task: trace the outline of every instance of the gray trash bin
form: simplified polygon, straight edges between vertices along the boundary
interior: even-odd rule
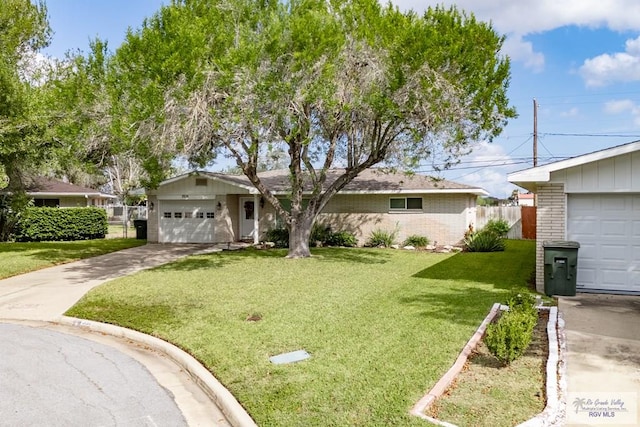
[[[545,294],[549,296],[555,295],[562,296],[576,296],[576,288],[577,266],[579,243],[572,241],[543,241],[544,257],[544,286]]]

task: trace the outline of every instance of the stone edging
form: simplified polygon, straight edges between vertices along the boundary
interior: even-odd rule
[[[127,339],[152,348],[164,354],[185,370],[199,387],[216,403],[225,416],[229,423],[235,427],[258,427],[255,422],[235,398],[203,365],[190,355],[172,344],[155,337],[125,328],[113,325],[65,316],[61,316],[53,322],[56,323]]]
[[[424,413],[429,406],[446,391],[453,381],[463,368],[470,354],[476,347],[482,338],[487,327],[498,313],[501,307],[500,303],[495,303],[492,307],[490,311],[471,338],[464,347],[453,365],[428,393],[419,400],[410,411],[410,414],[421,418],[438,425],[450,427],[454,427],[453,424],[447,423],[428,416]]]
[[[549,344],[549,353],[546,366],[546,396],[547,404],[543,412],[519,425],[517,427],[530,427],[559,426],[563,424],[566,410],[566,339],[564,327],[564,321],[561,317],[557,307],[549,307],[549,319],[547,325],[547,332]],[[458,427],[453,424],[427,416],[425,412],[431,404],[445,392],[462,369],[472,351],[482,338],[487,326],[496,316],[501,309],[507,309],[496,302],[492,307],[489,313],[463,349],[453,365],[431,390],[417,402],[411,410],[410,414],[428,421],[433,424],[446,427]],[[539,309],[547,309],[545,306]]]

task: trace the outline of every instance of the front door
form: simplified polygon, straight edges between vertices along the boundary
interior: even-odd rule
[[[240,198],[240,234],[242,239],[246,239],[253,238],[255,233],[255,203],[253,198]]]

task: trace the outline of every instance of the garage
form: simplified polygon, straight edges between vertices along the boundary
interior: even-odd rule
[[[172,200],[159,200],[159,242],[164,243],[210,243],[214,241],[214,221],[215,215],[214,200],[200,200],[194,201]]]
[[[536,289],[544,293],[545,278],[544,269],[544,242],[566,240],[579,242],[576,284],[577,292],[590,292],[640,295],[640,140],[624,144],[509,174],[509,181],[536,194],[537,204]]]
[[[640,195],[618,194],[569,194],[567,201],[567,239],[580,242],[577,282],[578,290],[615,292],[640,291]]]

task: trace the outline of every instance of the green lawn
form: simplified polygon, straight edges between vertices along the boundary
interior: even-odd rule
[[[161,337],[187,350],[207,366],[247,409],[260,426],[365,426],[410,425],[423,426],[425,422],[407,415],[409,408],[446,372],[494,302],[503,301],[511,290],[525,290],[535,262],[535,243],[526,241],[510,241],[504,253],[462,253],[456,255],[374,249],[315,249],[311,259],[293,260],[284,258],[285,252],[279,250],[223,252],[191,257],[178,262],[111,282],[94,289],[66,314],[121,325]],[[312,359],[288,365],[271,365],[268,356],[305,348]],[[249,317],[261,317],[260,321],[248,321]]]
[[[124,239],[98,239],[96,240],[88,240],[65,242],[56,242],[0,243],[0,279],[56,265],[78,260],[145,244],[146,240]]]

